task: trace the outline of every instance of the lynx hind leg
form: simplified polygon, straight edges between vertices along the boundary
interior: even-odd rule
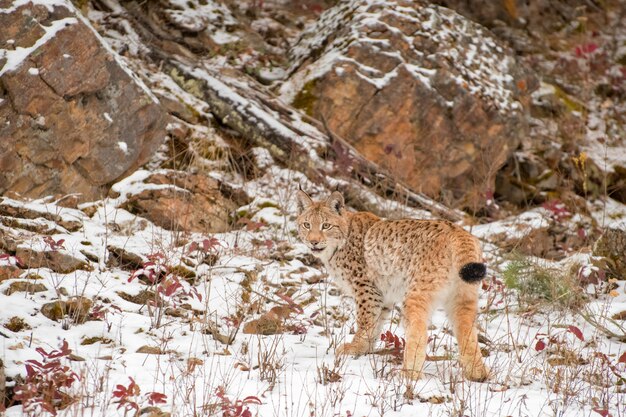
[[[422,370],[426,356],[426,350],[428,339],[427,328],[429,320],[434,296],[432,293],[418,290],[413,290],[408,293],[405,300],[403,311],[403,318],[405,329],[405,336],[406,342],[403,361],[403,370],[406,376],[411,379],[419,379],[422,374]]]
[[[357,330],[351,342],[340,345],[336,350],[336,355],[358,355],[371,352],[380,335],[381,328],[390,313],[389,309],[384,307],[382,299],[382,294],[375,288],[370,286],[364,285],[357,290],[355,300],[357,307]]]
[[[446,306],[448,317],[453,327],[453,331],[459,347],[459,356],[464,375],[467,379],[480,382],[485,381],[489,378],[489,370],[484,364],[478,342],[477,331],[475,326],[475,322],[477,314],[478,286],[465,283],[460,283],[452,296]]]

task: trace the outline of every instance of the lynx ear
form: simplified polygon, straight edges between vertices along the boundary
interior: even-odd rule
[[[343,198],[342,194],[337,191],[335,191],[328,197],[326,201],[326,205],[339,214],[342,214],[342,212],[345,208],[344,198]]]
[[[305,210],[314,203],[312,199],[301,189],[297,191],[296,196],[298,210],[298,214],[302,213]]]

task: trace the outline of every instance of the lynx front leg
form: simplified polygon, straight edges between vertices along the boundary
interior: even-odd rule
[[[403,364],[403,370],[406,376],[411,379],[420,379],[426,355],[426,349],[428,338],[427,331],[427,327],[430,315],[432,300],[432,294],[421,291],[416,291],[408,293],[405,301],[403,313],[406,332],[406,341]]]
[[[384,320],[388,317],[390,310],[383,306],[382,296],[379,290],[372,286],[367,285],[359,286],[357,283],[356,295],[355,299],[357,307],[357,330],[351,342],[340,345],[336,350],[336,355],[358,355],[371,352],[379,336]]]
[[[460,361],[465,377],[471,380],[481,382],[489,379],[489,370],[484,364],[478,343],[477,332],[475,326],[475,321],[477,314],[477,286],[470,284],[461,284],[456,292],[456,296],[451,301],[447,308],[449,318],[453,325],[454,334],[458,342]]]

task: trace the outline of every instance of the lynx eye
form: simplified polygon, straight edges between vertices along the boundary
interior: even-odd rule
[[[322,230],[327,230],[331,228],[332,226],[331,224],[327,223],[323,223],[322,228]]]
[[[309,230],[311,226],[310,223],[306,222],[305,221],[302,225],[305,229]]]

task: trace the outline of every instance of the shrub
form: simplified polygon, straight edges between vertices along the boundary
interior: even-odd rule
[[[556,307],[573,309],[582,306],[586,299],[584,292],[578,281],[576,276],[571,275],[568,271],[553,267],[543,266],[527,258],[516,257],[507,264],[503,274],[504,282],[507,287],[517,290],[518,300],[521,306],[532,308],[542,305],[552,305]]]

